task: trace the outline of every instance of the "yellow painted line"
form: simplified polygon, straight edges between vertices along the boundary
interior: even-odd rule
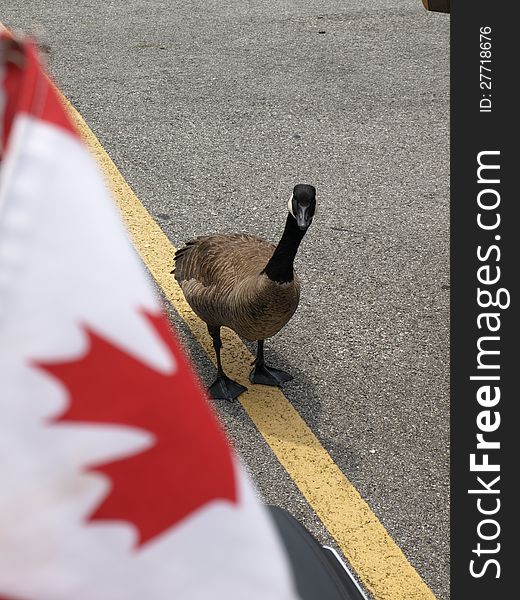
[[[377,600],[434,600],[435,596],[411,565],[364,500],[334,462],[296,410],[278,388],[272,388],[251,386],[248,377],[248,369],[252,356],[236,334],[226,329],[223,333],[224,348],[222,357],[228,373],[233,379],[249,387],[248,391],[240,396],[240,402],[278,459],[330,533],[366,587]],[[61,95],[73,121],[99,164],[117,203],[138,252],[154,278],[175,309],[184,320],[214,362],[213,346],[204,323],[196,317],[186,302],[179,286],[171,275],[175,248],[130,188],[111,159],[83,119],[66,98]]]

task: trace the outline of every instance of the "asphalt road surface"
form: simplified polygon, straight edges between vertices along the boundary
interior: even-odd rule
[[[257,233],[277,242],[283,228],[287,200],[295,182],[311,183],[317,187],[318,214],[302,245],[295,264],[303,282],[300,309],[285,329],[265,345],[270,362],[296,375],[283,391],[437,597],[449,599],[449,14],[426,13],[420,0],[317,0],[297,0],[117,1],[0,0],[0,21],[10,28],[35,33],[48,49],[49,67],[61,89],[83,116],[145,206],[175,245],[202,233],[241,231]],[[218,403],[217,410],[265,500],[290,509],[322,542],[335,543],[238,404]],[[214,376],[213,366],[172,308],[169,312],[206,383]]]

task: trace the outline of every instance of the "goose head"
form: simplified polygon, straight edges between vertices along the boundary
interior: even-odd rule
[[[314,186],[306,184],[298,184],[295,185],[291,196],[288,202],[288,207],[289,213],[294,219],[300,230],[306,231],[311,224],[316,211],[316,200],[315,195],[316,191]]]

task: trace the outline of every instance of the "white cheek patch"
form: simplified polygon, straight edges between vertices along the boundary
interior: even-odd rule
[[[293,210],[293,194],[291,194],[291,196],[288,202],[288,209],[290,214],[294,217],[295,217]]]

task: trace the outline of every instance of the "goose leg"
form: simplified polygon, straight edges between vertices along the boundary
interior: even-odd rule
[[[207,327],[212,339],[217,361],[217,378],[208,389],[210,396],[214,399],[223,399],[231,401],[238,397],[242,393],[247,390],[247,388],[234,381],[227,376],[222,368],[220,352],[222,347],[222,343],[220,335],[220,327],[214,328]]]
[[[286,372],[266,365],[264,359],[264,340],[258,340],[257,356],[255,360],[252,364],[254,365],[250,375],[250,379],[251,383],[275,386],[280,386],[284,383],[293,379],[293,376]]]

